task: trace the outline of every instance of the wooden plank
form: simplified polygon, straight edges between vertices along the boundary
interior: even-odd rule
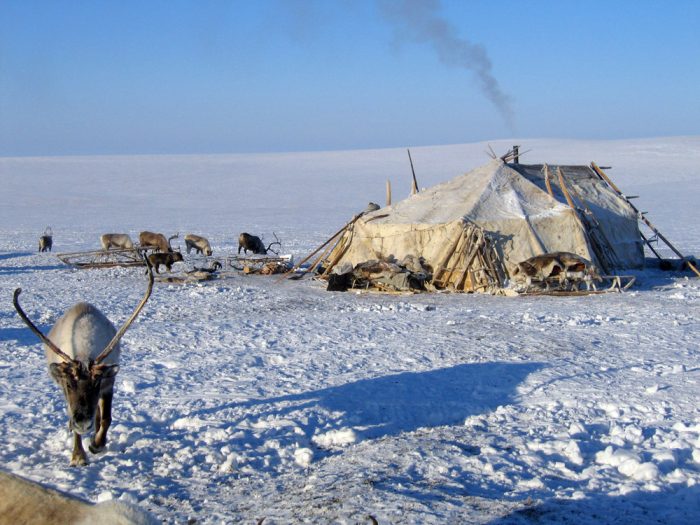
[[[440,277],[445,270],[445,267],[447,263],[452,256],[458,245],[461,239],[464,237],[466,229],[466,225],[460,230],[460,234],[458,235],[450,249],[448,251],[446,255],[436,267],[433,276],[432,283],[434,284],[440,281]]]

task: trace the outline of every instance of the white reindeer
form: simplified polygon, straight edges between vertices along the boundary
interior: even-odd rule
[[[150,264],[146,262],[148,270],[148,285],[144,296],[132,314],[117,332],[112,323],[93,305],[82,302],[71,307],[55,324],[47,337],[38,329],[21,308],[18,298],[22,288],[17,288],[14,293],[14,306],[21,318],[45,345],[45,351],[50,375],[63,391],[66,400],[70,426],[74,439],[70,466],[81,466],[89,464],[82,443],[82,435],[90,433],[94,428],[95,434],[89,446],[91,453],[97,453],[103,450],[107,441],[106,435],[111,422],[111,410],[115,377],[119,369],[119,341],[145,305],[151,295],[154,279]]]
[[[194,234],[187,234],[184,238],[186,245],[187,253],[189,254],[193,248],[197,254],[203,253],[208,256],[211,256],[213,252],[212,251],[209,241],[205,238]]]
[[[112,247],[122,249],[133,249],[134,245],[129,235],[127,234],[120,234],[112,233],[110,234],[103,234],[100,238],[101,244],[104,250],[108,250]]]

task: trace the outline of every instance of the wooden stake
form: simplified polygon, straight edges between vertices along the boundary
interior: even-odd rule
[[[413,180],[412,193],[413,194],[411,195],[419,193],[417,181],[413,164],[411,156],[410,151],[411,150],[407,149],[409,159],[411,167]]]

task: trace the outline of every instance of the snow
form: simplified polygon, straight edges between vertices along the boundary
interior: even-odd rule
[[[696,523],[700,521],[700,351],[699,330],[700,281],[688,273],[636,272],[637,284],[627,293],[570,298],[463,295],[386,295],[326,292],[320,283],[243,275],[207,284],[157,285],[145,309],[124,337],[108,446],[84,468],[69,468],[70,446],[63,397],[47,375],[41,347],[13,310],[11,293],[21,285],[23,307],[45,332],[69,306],[84,299],[96,305],[119,326],[142,297],[146,281],[140,269],[72,270],[49,253],[36,253],[37,238],[48,224],[53,228],[55,253],[99,248],[100,233],[154,230],[169,234],[196,232],[209,236],[215,254],[235,254],[240,231],[281,237],[285,251],[303,258],[370,201],[383,203],[385,179],[392,178],[395,198],[410,189],[410,169],[403,149],[266,155],[22,158],[0,159],[0,316],[0,463],[3,469],[102,505],[115,500],[147,510],[160,521],[183,523],[291,522],[380,523]],[[635,203],[682,252],[699,255],[700,136],[618,141],[512,141],[532,150],[522,161],[614,166],[608,172],[625,193],[642,195]],[[487,161],[484,143],[411,149],[421,187],[443,181]],[[490,143],[499,152],[510,143]]]

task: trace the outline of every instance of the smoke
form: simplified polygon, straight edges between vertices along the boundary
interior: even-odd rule
[[[457,29],[440,15],[440,0],[378,0],[379,9],[383,16],[395,26],[397,39],[402,40],[411,40],[416,42],[429,44],[436,52],[440,61],[447,65],[466,69],[473,72],[480,88],[484,95],[498,110],[509,127],[513,130],[514,116],[509,96],[503,92],[492,72],[492,64],[485,49],[481,45],[473,43],[457,34]]]

